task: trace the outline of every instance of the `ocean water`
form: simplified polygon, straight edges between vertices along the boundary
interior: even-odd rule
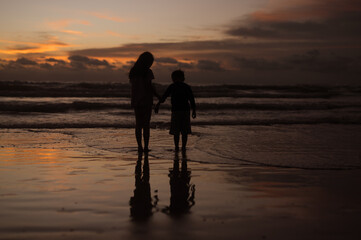
[[[189,154],[193,161],[287,167],[314,169],[352,169],[361,167],[361,153],[359,147],[361,140],[361,87],[283,86],[193,86],[197,107],[197,118],[192,120],[193,134],[189,146],[191,150]],[[15,129],[53,131],[74,136],[75,141],[84,141],[97,150],[119,152],[136,151],[135,143],[128,140],[133,139],[134,115],[130,107],[129,86],[125,84],[91,84],[87,83],[75,84],[46,83],[0,82],[0,126],[3,132]],[[153,114],[151,122],[152,130],[151,146],[155,157],[167,157],[172,148],[172,139],[167,132],[170,120],[170,98],[161,107],[159,114]],[[161,94],[167,86],[156,86]]]

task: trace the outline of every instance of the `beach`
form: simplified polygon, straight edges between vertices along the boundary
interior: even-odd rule
[[[133,128],[1,129],[0,146],[0,239],[220,239],[359,239],[359,232],[361,192],[357,185],[361,179],[359,143],[360,139],[360,125],[321,125],[316,127],[304,125],[284,126],[195,126],[185,154],[174,152],[171,137],[165,129],[151,129],[150,154],[138,157]],[[182,203],[173,199],[177,194],[177,176],[186,176],[183,182],[187,193]],[[175,175],[176,170],[187,174]]]
[[[294,240],[361,240],[361,234],[361,50],[360,45],[361,1],[310,0],[206,1],[122,1],[106,0],[98,1],[0,0],[0,131],[0,240]]]
[[[197,86],[193,88],[196,98],[197,118],[191,120],[192,130],[185,153],[174,151],[173,138],[169,133],[170,101],[162,105],[158,113],[151,116],[150,154],[138,154],[134,131],[134,113],[130,106],[129,84],[1,82],[0,96],[0,239],[328,239],[359,239],[360,205],[361,155],[360,148],[361,136],[360,87],[298,86]],[[157,90],[164,91],[166,86],[159,85]]]

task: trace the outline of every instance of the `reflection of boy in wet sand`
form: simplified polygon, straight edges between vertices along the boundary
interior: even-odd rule
[[[175,150],[178,151],[179,149],[179,142],[180,132],[182,135],[182,150],[186,150],[187,139],[189,134],[191,133],[190,116],[190,107],[192,110],[192,117],[196,118],[195,102],[192,90],[190,86],[184,82],[185,79],[183,71],[179,70],[173,72],[171,76],[174,83],[169,86],[164,94],[160,99],[156,106],[155,111],[157,113],[159,109],[160,103],[164,102],[168,96],[171,96],[172,111],[171,120],[170,134],[174,135],[174,140]]]
[[[162,210],[165,213],[175,216],[179,216],[183,214],[188,213],[191,208],[195,203],[194,199],[195,197],[195,185],[190,183],[191,177],[191,171],[188,171],[187,165],[187,161],[186,156],[184,151],[182,155],[181,171],[179,168],[179,158],[177,152],[174,159],[173,168],[169,170],[170,185],[171,191],[170,206]]]

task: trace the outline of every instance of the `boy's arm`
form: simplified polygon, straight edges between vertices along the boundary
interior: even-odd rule
[[[196,118],[196,108],[194,96],[191,88],[189,86],[189,92],[190,94],[189,99],[192,111],[192,118]]]
[[[163,103],[170,94],[171,92],[171,86],[169,86],[166,91],[163,95],[163,96],[158,98],[159,100],[157,104],[156,105],[154,110],[156,114],[159,112],[159,108],[161,103]]]
[[[165,102],[165,101],[170,94],[172,89],[172,85],[170,85],[166,90],[166,91],[163,95],[163,96],[159,98],[159,103],[161,103]]]

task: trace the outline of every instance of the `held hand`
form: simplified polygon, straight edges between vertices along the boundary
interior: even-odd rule
[[[156,114],[160,111],[159,110],[160,103],[157,103],[155,107],[154,111]]]
[[[195,119],[196,117],[196,111],[193,110],[192,113],[192,118]]]

